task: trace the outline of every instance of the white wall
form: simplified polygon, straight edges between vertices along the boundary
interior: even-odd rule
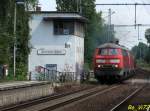
[[[29,56],[29,72],[33,71],[35,70],[35,66],[40,66],[38,65],[45,67],[46,64],[57,64],[57,70],[61,72],[67,71],[68,72],[76,72],[77,70],[78,69],[82,69],[82,68],[84,61],[84,38],[79,37],[72,35],[54,35],[53,32],[53,22],[51,21],[43,21],[43,16],[47,16],[49,15],[35,14],[34,14],[30,22],[30,26],[31,30],[30,35],[31,33],[31,39],[30,41],[32,48],[31,52]],[[38,55],[37,52],[40,49],[50,50],[57,49],[61,49],[66,50],[66,54],[64,55]],[[70,46],[70,48],[65,48],[65,43],[71,43]],[[77,63],[79,68],[76,68],[77,65]]]
[[[81,72],[83,68],[84,62],[84,38],[78,37],[76,37],[75,40],[75,44],[76,44],[75,48],[76,48],[75,54],[75,58],[76,60],[75,59],[76,63],[76,70],[78,73],[82,73]]]

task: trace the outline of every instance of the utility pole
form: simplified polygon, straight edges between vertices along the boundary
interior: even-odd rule
[[[140,40],[140,34],[139,36],[140,30],[141,29],[139,29],[142,24],[137,24],[138,32],[138,40]]]
[[[109,6],[110,5],[115,6],[113,5],[118,6],[122,6],[120,5],[124,6],[122,5],[126,6],[131,5],[129,6],[134,6],[135,10],[135,21],[134,22],[135,26],[134,24],[136,30],[137,23],[136,25],[137,21],[137,6],[140,6],[138,5],[142,6],[146,6],[150,5],[150,4],[140,3],[113,3],[107,4],[103,3],[105,4],[96,4],[96,6],[98,5],[102,5],[102,6],[106,5]]]
[[[141,24],[137,24],[138,32],[138,39],[139,43],[141,39],[140,38],[140,34],[139,36],[140,32],[140,31],[139,27],[141,26]],[[143,48],[139,46],[139,50],[140,56],[139,54],[140,57],[140,61],[142,58],[142,49],[140,48]]]
[[[111,41],[110,40],[111,34],[112,36],[111,25],[111,18],[112,10],[110,9],[108,9],[108,35],[107,42]]]
[[[13,32],[14,36],[14,42],[13,46],[14,44],[13,49],[13,58],[14,72],[13,71],[14,74],[14,78],[16,75],[16,48],[17,50],[16,45],[16,41],[17,43],[16,36],[16,27],[17,23],[16,25],[17,11],[17,5],[24,5],[24,0],[15,0],[15,3],[14,6],[15,4],[14,9],[14,24],[13,28],[14,28]]]
[[[16,75],[16,9],[17,11],[16,7],[16,3],[15,2],[14,13],[14,28],[13,32],[14,36],[14,43],[13,50],[14,48],[13,53],[13,59],[14,73],[14,78]]]
[[[79,0],[80,12],[81,15],[82,13],[82,0]]]
[[[111,25],[111,16],[112,10],[111,9],[107,9],[109,10],[109,18],[108,16],[109,20],[109,25]]]
[[[136,29],[137,17],[137,3],[135,3],[135,29]]]
[[[79,5],[79,0],[77,0],[77,12],[79,12],[79,7],[80,3]]]

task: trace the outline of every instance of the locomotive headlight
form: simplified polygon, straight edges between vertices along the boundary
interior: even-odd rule
[[[110,63],[120,63],[120,59],[112,59],[111,58]]]
[[[118,68],[118,65],[115,65],[115,68]]]
[[[103,59],[98,59],[97,58],[96,63],[105,63],[107,61]]]
[[[100,66],[102,65],[98,65],[98,68],[102,67]]]

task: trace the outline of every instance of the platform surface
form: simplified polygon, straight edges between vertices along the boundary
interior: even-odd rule
[[[26,87],[31,87],[32,86],[46,84],[51,83],[47,81],[14,81],[12,82],[6,82],[0,83],[0,91],[14,89]]]
[[[51,82],[45,81],[15,81],[11,82],[6,82],[0,83],[0,107],[11,105],[26,101],[38,98],[43,97],[50,95],[54,93],[54,87],[53,87]]]

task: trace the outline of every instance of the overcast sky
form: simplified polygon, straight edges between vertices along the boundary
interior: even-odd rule
[[[134,19],[134,6],[96,6],[96,8],[97,12],[101,11],[103,12],[103,16],[105,20],[106,24],[107,23],[108,17],[106,17],[108,14],[108,9],[111,8],[111,10],[115,12],[112,16],[112,24],[120,24],[118,25],[125,24],[125,25],[129,24],[133,25],[135,20]],[[136,29],[133,27],[124,27],[120,28],[115,28],[116,33],[116,37],[119,38],[120,42],[120,44],[124,45],[129,48],[133,47],[134,45],[138,44],[139,40],[138,39],[138,32],[136,27]],[[150,6],[137,6],[137,24],[150,24]],[[41,8],[42,6],[42,11],[56,11],[56,5],[55,0],[39,0],[40,4]],[[150,3],[150,1],[148,0],[96,0],[96,3],[131,3]],[[140,38],[142,42],[146,43],[146,41],[144,35],[146,29],[149,28],[150,28],[150,26],[148,27],[140,27]]]

